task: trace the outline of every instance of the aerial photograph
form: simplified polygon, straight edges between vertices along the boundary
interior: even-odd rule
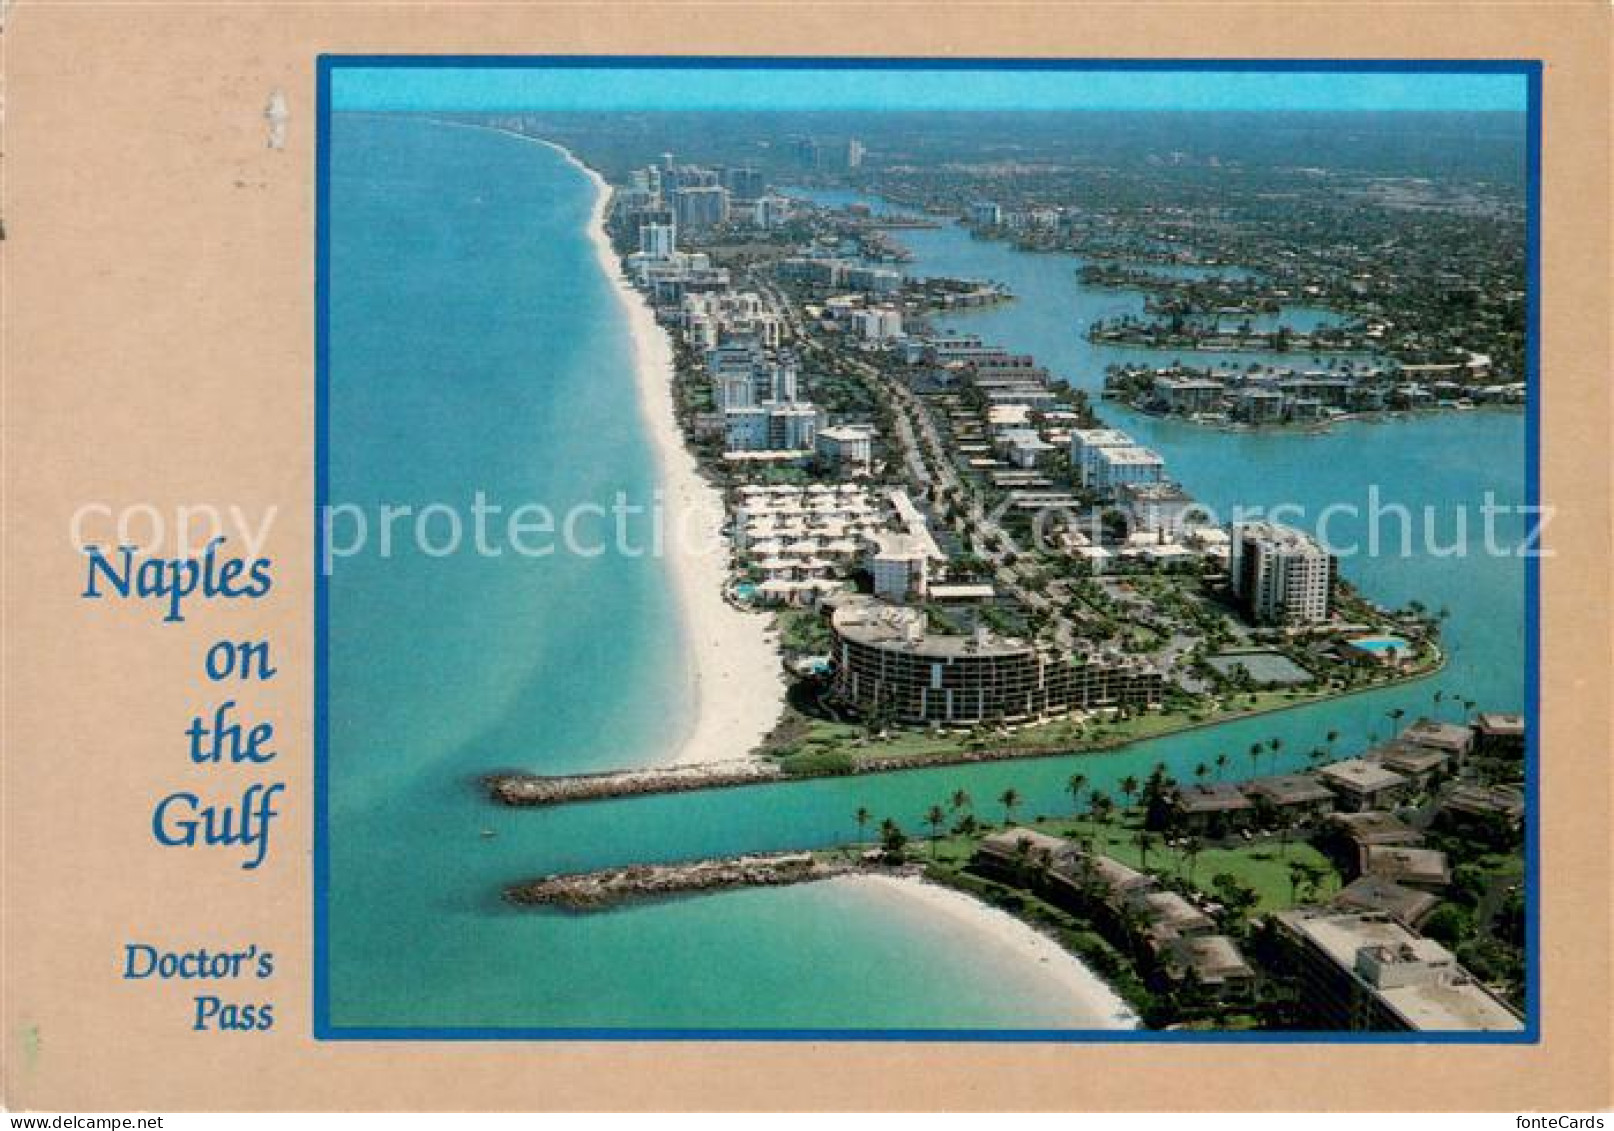
[[[1504,67],[1018,66],[987,61],[359,59],[329,61],[321,142],[322,301],[317,1014],[324,1036],[1058,1039],[1528,1040],[1537,1028],[1533,555],[1545,517],[1535,505],[1532,147],[1528,76]]]

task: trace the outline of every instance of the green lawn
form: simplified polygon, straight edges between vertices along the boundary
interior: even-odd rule
[[[1326,877],[1318,895],[1328,899],[1341,887],[1341,879],[1329,860],[1308,844],[1292,840],[1285,848],[1275,836],[1230,848],[1204,848],[1193,863],[1192,885],[1213,896],[1212,878],[1226,872],[1252,888],[1261,897],[1256,912],[1292,907],[1289,867],[1301,861],[1322,868]],[[1157,837],[1145,864],[1135,839],[1139,826],[1139,814],[1132,812],[1103,826],[1086,819],[1053,818],[1034,824],[1042,832],[1075,838],[1092,837],[1098,851],[1130,866],[1188,880],[1189,866],[1179,852],[1169,848]],[[935,844],[935,855],[940,863],[960,868],[967,862],[980,838],[948,835]],[[931,859],[931,843],[915,840],[912,855],[924,859]],[[995,822],[1001,823],[1000,806],[985,810]]]
[[[1088,750],[1104,750],[1187,730],[1422,678],[1433,672],[1419,672],[1345,691],[1278,689],[1229,696],[1222,710],[1152,711],[1121,720],[1094,719],[1084,724],[1070,719],[1060,719],[1003,733],[935,732],[894,726],[884,738],[870,739],[862,726],[803,717],[803,733],[788,743],[787,754],[812,756],[799,759],[794,766],[844,765],[843,757],[858,765],[871,760],[946,760],[974,750],[1077,753]],[[831,754],[839,757],[829,764],[822,756]],[[784,768],[794,769],[787,756]]]

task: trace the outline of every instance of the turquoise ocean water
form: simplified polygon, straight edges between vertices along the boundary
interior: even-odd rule
[[[1331,728],[1351,737],[1388,731],[1387,710],[1428,711],[1436,687],[1506,710],[1523,704],[1523,567],[1516,559],[1352,559],[1343,568],[1374,598],[1449,607],[1453,662],[1439,679],[1104,754],[515,812],[486,805],[474,785],[477,773],[512,765],[557,772],[650,763],[684,724],[679,630],[665,575],[652,558],[431,554],[416,549],[403,522],[384,557],[372,528],[369,551],[338,563],[330,583],[329,978],[331,1021],[339,1026],[802,1028],[1043,1027],[1069,1025],[1035,964],[971,950],[936,916],[867,891],[824,886],[748,892],[579,918],[505,908],[497,893],[509,881],[551,871],[845,841],[859,804],[915,827],[922,809],[959,787],[984,800],[1012,784],[1028,798],[1026,813],[1063,811],[1062,782],[1078,767],[1101,789],[1162,760],[1178,771],[1275,735],[1295,762]],[[614,300],[585,235],[590,185],[553,150],[501,135],[404,120],[336,115],[332,139],[330,448],[331,501],[366,507],[447,503],[468,514],[476,489],[494,506],[648,497],[655,481]],[[1361,500],[1373,481],[1387,503],[1477,506],[1483,491],[1515,504],[1523,498],[1524,418],[1489,412],[1340,428],[1325,436],[1222,434],[1109,409],[1106,415],[1161,451],[1189,490],[1213,506]],[[1078,334],[1093,310],[1137,302],[1136,296],[1082,292],[1070,257],[1026,255],[947,229],[902,235],[918,254],[915,272],[984,275],[1011,283],[1017,302],[956,320],[1039,357],[1081,386],[1094,388],[1112,351],[1093,351]]]

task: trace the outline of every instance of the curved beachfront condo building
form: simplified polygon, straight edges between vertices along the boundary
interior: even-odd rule
[[[864,599],[844,603],[831,615],[834,644],[833,688],[839,699],[868,717],[886,717],[905,723],[955,726],[1036,720],[1085,709],[1122,706],[1139,707],[1159,702],[1164,678],[1157,670],[1134,658],[1062,653],[1024,640],[1002,637],[979,629],[971,636],[928,632],[923,611]]]

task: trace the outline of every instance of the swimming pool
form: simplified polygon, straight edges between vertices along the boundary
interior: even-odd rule
[[[1391,635],[1376,636],[1355,638],[1349,641],[1351,646],[1370,653],[1385,653],[1393,650],[1405,653],[1412,651],[1409,642],[1402,638]]]

